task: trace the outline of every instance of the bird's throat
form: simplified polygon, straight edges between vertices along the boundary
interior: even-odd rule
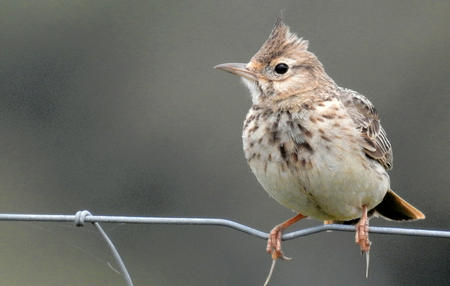
[[[261,98],[264,96],[262,90],[256,81],[250,80],[246,78],[243,77],[241,78],[244,84],[246,85],[250,92],[253,105],[254,104],[258,104],[261,102]]]

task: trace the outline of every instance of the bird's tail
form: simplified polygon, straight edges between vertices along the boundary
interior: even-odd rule
[[[419,210],[410,204],[405,200],[398,195],[392,190],[388,190],[382,202],[375,207],[375,211],[380,215],[385,218],[390,220],[401,221],[405,221],[423,219],[425,218],[425,215]]]

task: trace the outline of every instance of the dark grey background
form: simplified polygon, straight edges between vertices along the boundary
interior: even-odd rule
[[[229,218],[267,231],[293,214],[267,196],[247,167],[241,148],[241,126],[251,101],[247,91],[236,77],[211,69],[216,64],[232,61],[247,61],[266,38],[280,10],[285,8],[285,18],[291,29],[310,41],[310,49],[316,53],[337,83],[367,95],[377,107],[394,148],[395,167],[391,174],[392,188],[427,214],[427,220],[401,225],[372,219],[372,224],[438,229],[450,229],[449,160],[449,111],[450,5],[446,1],[309,1],[0,1],[0,213],[72,214],[81,209],[88,209],[97,214],[159,216],[192,216]],[[104,225],[122,254],[136,285],[262,285],[271,261],[264,251],[265,241],[226,229],[211,227],[136,225]],[[322,233],[285,243],[286,254],[295,258],[292,262],[279,264],[270,285],[445,285],[450,279],[450,241],[442,239],[374,235],[369,280],[364,279],[364,261],[353,241],[353,233]],[[100,237],[91,227],[78,229],[69,224],[0,222],[0,285],[123,285],[123,279],[106,265],[113,260]],[[321,223],[312,219],[297,223],[293,230]]]

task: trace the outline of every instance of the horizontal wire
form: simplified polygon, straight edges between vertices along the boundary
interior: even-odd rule
[[[203,225],[220,226],[234,229],[262,239],[268,239],[268,233],[253,228],[230,220],[218,218],[183,218],[153,217],[117,216],[100,216],[92,215],[88,210],[83,211],[79,211],[74,215],[27,214],[0,214],[0,221],[25,221],[32,222],[36,221],[45,222],[72,222],[77,226],[83,226],[87,223],[92,223],[97,229],[112,252],[113,256],[120,268],[124,279],[127,286],[133,286],[133,283],[126,267],[122,260],[118,251],[111,240],[103,230],[99,223],[118,223],[141,224],[164,224],[187,225]],[[450,238],[450,231],[402,228],[382,227],[369,227],[369,232],[373,233],[428,237]],[[316,226],[284,234],[282,240],[289,240],[325,231],[355,231],[355,226],[345,225],[330,224]]]
[[[90,215],[84,218],[84,222],[96,223],[118,223],[141,224],[164,224],[187,225],[202,225],[221,226],[237,230],[262,239],[268,239],[268,233],[256,229],[231,220],[216,218],[189,218],[177,217],[173,218],[169,217],[147,217],[125,216],[108,216]],[[368,231],[372,233],[384,234],[414,236],[446,238],[450,238],[450,231],[440,230],[417,229],[405,228],[383,227],[375,227],[371,226]],[[35,221],[58,222],[76,222],[77,215],[60,215],[38,214],[0,214],[0,221]],[[329,224],[327,225],[321,225],[287,233],[283,235],[283,240],[289,240],[325,231],[344,231],[351,232],[355,231],[354,226],[346,225]]]

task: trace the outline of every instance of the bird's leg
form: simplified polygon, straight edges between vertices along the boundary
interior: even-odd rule
[[[363,212],[361,217],[359,221],[356,226],[355,241],[356,243],[360,245],[361,252],[365,254],[366,256],[366,278],[368,278],[369,264],[369,252],[371,244],[370,240],[369,239],[369,222],[367,212],[367,206],[363,204]]]
[[[306,217],[306,216],[303,215],[299,213],[299,214],[284,222],[276,226],[270,231],[267,244],[266,251],[271,254],[272,258],[272,259],[276,260],[277,259],[290,260],[290,258],[284,256],[281,249],[282,234],[284,230],[296,222]]]
[[[363,205],[363,212],[361,217],[359,221],[356,225],[355,242],[359,245],[362,252],[365,253],[369,251],[371,243],[369,239],[369,223],[368,216],[367,214],[368,210],[366,205]]]

